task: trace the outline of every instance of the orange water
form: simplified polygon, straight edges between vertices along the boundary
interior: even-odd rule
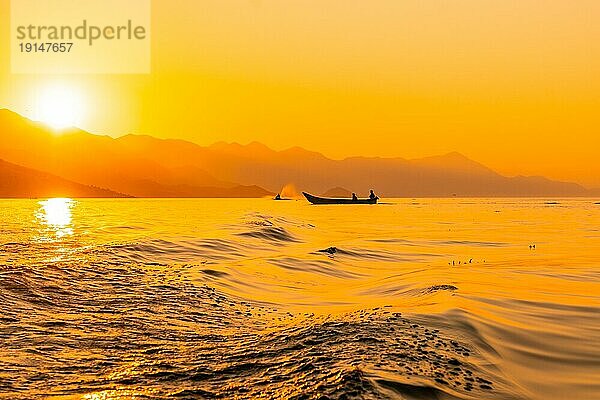
[[[67,398],[193,397],[287,398],[299,395],[368,398],[481,398],[600,399],[600,205],[593,199],[393,199],[376,206],[312,206],[303,201],[239,200],[84,200],[56,199],[0,201],[0,398],[27,398],[54,395]]]

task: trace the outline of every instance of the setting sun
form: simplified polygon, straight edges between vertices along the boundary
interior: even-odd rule
[[[56,84],[42,89],[37,94],[35,101],[35,119],[48,125],[55,129],[63,129],[68,127],[80,125],[84,111],[84,104],[82,94],[72,87],[67,85]]]

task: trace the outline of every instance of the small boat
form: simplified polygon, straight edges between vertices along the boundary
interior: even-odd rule
[[[379,197],[362,199],[340,198],[326,198],[314,196],[306,192],[302,192],[303,194],[309,202],[316,205],[327,204],[377,204]]]

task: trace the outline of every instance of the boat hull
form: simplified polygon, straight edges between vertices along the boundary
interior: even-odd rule
[[[355,200],[346,198],[326,198],[314,196],[306,192],[302,192],[303,194],[309,202],[316,205],[337,204],[345,204],[349,205],[358,204],[377,204],[378,198],[370,199],[371,198],[365,199],[359,199]]]

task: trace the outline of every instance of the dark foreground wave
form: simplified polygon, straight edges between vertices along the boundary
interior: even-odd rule
[[[288,312],[273,304],[257,303],[227,295],[212,287],[191,282],[184,273],[185,268],[197,268],[207,274],[215,272],[202,266],[174,265],[166,267],[146,262],[141,256],[136,263],[111,262],[103,259],[108,248],[116,251],[113,245],[101,250],[91,249],[54,263],[23,265],[19,268],[5,264],[0,266],[1,303],[0,328],[1,351],[0,392],[3,398],[19,399],[53,396],[79,396],[97,392],[108,398],[124,396],[147,398],[359,398],[508,398],[500,376],[480,369],[483,358],[477,347],[455,335],[413,320],[388,307],[334,315]],[[142,252],[150,247],[132,244],[116,247],[127,254],[133,247]],[[453,290],[442,287],[427,290]]]

